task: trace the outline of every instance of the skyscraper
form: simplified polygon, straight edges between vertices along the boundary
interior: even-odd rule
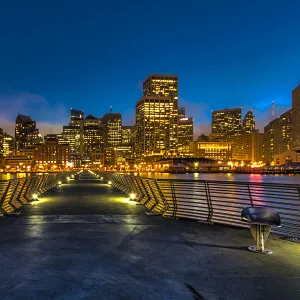
[[[84,111],[82,110],[78,110],[71,108],[70,113],[70,121],[69,125],[72,126],[80,126],[80,121],[84,119]]]
[[[19,114],[16,119],[15,132],[16,148],[18,149],[25,148],[29,141],[29,137],[33,135],[35,136],[37,134],[36,123],[36,122],[32,120],[29,116],[21,115]]]
[[[212,111],[212,134],[217,134],[227,136],[225,135],[229,135],[229,136],[241,133],[241,108],[234,108],[230,109],[226,108],[222,110]]]
[[[122,128],[121,130],[122,122],[122,117],[120,113],[113,113],[111,112],[106,114],[102,117],[103,131],[103,135],[104,147],[115,147],[120,145],[122,141]]]
[[[101,125],[102,120],[91,115],[89,115],[84,119],[83,123],[84,149],[83,148],[84,153],[92,153],[99,150],[104,146],[103,137],[103,127]]]
[[[178,118],[178,144],[179,148],[181,146],[189,145],[189,143],[193,141],[193,128],[194,122],[193,118],[187,118],[183,117],[185,118]]]
[[[274,155],[279,154],[291,150],[292,144],[292,109],[284,113],[279,117],[271,121],[268,125],[264,127],[264,161],[270,163],[274,163]]]
[[[292,149],[298,152],[299,154],[300,150],[300,83],[292,92],[292,141],[293,139]]]
[[[168,97],[172,99],[177,104],[176,109],[178,109],[178,77],[175,75],[166,75],[156,74],[152,74],[146,78],[143,83],[143,96],[145,97],[149,96],[153,97]]]
[[[243,127],[243,132],[248,133],[250,133],[254,131],[255,129],[255,116],[254,116],[252,111],[248,111],[245,115],[243,120],[243,124],[242,129]]]
[[[3,136],[3,156],[5,157],[9,155],[15,148],[15,141],[14,137],[6,133],[4,133]]]
[[[145,79],[143,85],[143,96],[136,104],[136,144],[135,146],[137,158],[140,162],[146,156],[160,153],[162,150],[167,151],[176,151],[178,144],[178,77],[175,75],[168,75],[152,74]]]
[[[62,139],[68,142],[70,146],[70,152],[75,153],[79,153],[80,151],[80,141],[81,143],[80,134],[81,136],[80,126],[63,126],[63,128]]]
[[[142,161],[147,156],[159,154],[163,151],[168,151],[172,150],[175,151],[177,147],[177,137],[174,133],[173,129],[174,111],[174,101],[167,97],[142,97],[136,104],[136,154],[138,161]]]

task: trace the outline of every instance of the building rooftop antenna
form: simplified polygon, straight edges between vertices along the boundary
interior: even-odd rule
[[[110,113],[112,113],[112,106],[110,106]]]
[[[275,103],[276,102],[272,101],[272,113],[271,111],[272,116],[272,120],[275,119]]]

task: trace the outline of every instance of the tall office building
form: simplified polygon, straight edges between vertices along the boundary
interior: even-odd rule
[[[36,122],[34,121],[28,116],[18,114],[17,118],[16,119],[15,131],[16,149],[20,149],[25,148],[29,141],[31,136],[35,136],[37,132],[36,126]]]
[[[215,135],[225,135],[223,136],[229,135],[229,136],[241,133],[241,108],[236,108],[230,109],[226,108],[222,110],[212,111],[212,134]]]
[[[102,117],[103,131],[103,137],[104,147],[115,147],[121,144],[122,140],[122,128],[121,130],[122,122],[122,117],[120,113],[113,113],[111,112],[106,114]]]
[[[125,145],[132,145],[133,143],[133,134],[134,126],[123,126],[121,127],[122,131],[122,144]]]
[[[84,119],[84,112],[83,110],[79,110],[73,109],[71,107],[70,114],[70,121],[69,126],[80,126],[80,122]]]
[[[162,151],[175,151],[177,147],[177,136],[174,135],[173,126],[173,120],[176,115],[174,117],[174,102],[172,99],[165,97],[142,97],[136,104],[136,154],[138,161],[143,161],[143,158],[148,156],[161,154]]]
[[[75,153],[79,153],[80,151],[81,137],[81,133],[80,126],[63,126],[62,140],[66,141],[70,146],[70,152]]]
[[[174,75],[166,75],[152,74],[145,79],[143,85],[143,96],[136,104],[136,143],[135,145],[137,160],[142,161],[147,156],[158,154],[164,151],[176,151],[178,144],[178,77]]]
[[[242,126],[243,132],[248,133],[250,133],[254,131],[255,129],[255,116],[254,116],[252,111],[248,111],[245,115],[243,120],[243,124]]]
[[[92,153],[99,150],[104,147],[103,134],[103,127],[101,126],[102,120],[91,115],[89,115],[84,119],[83,124],[83,139],[84,143],[83,148],[84,153]]]
[[[264,161],[270,163],[274,163],[274,155],[280,154],[287,151],[291,150],[292,144],[292,109],[291,109],[281,115],[280,117],[273,120],[266,126],[264,128]]]
[[[188,145],[193,141],[193,133],[194,133],[193,129],[194,125],[194,121],[193,118],[187,118],[183,117],[185,118],[178,118],[178,147]]]
[[[293,139],[292,149],[300,153],[300,83],[292,92],[292,141]]]
[[[31,133],[27,134],[26,140],[24,144],[25,148],[34,147],[34,145],[38,144],[43,142],[43,138],[41,134],[39,133],[39,129],[36,129],[36,131]]]
[[[116,159],[120,162],[132,162],[134,157],[133,148],[134,144],[133,135],[134,126],[122,126],[121,130],[122,132],[122,140],[121,145],[117,146],[116,149],[116,155],[115,153]]]
[[[176,101],[176,109],[178,109],[178,77],[175,75],[168,75],[152,74],[146,78],[143,83],[143,96],[146,97],[148,96],[153,97],[167,97],[171,98],[175,103]]]
[[[6,133],[4,133],[3,136],[3,156],[5,157],[9,155],[9,154],[15,150],[15,138],[12,136]]]

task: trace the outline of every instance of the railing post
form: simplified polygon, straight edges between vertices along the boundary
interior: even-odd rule
[[[1,209],[5,211],[7,214],[8,212],[7,210],[6,212],[5,206],[4,208],[6,201],[6,197],[10,188],[11,184],[11,181],[9,181],[4,192],[3,193],[1,199]]]
[[[208,210],[208,214],[207,223],[212,224],[212,223],[211,219],[212,221],[213,211],[213,206],[212,204],[210,191],[209,184],[208,182],[204,181],[205,189],[207,200]]]
[[[146,202],[144,203],[145,207],[151,199],[149,195],[149,193],[146,187],[145,186],[145,185],[142,179],[141,178],[141,183],[146,194],[147,198]]]
[[[170,180],[171,191],[173,203],[173,217],[176,218],[177,212],[177,202],[175,189],[174,185],[174,181],[172,180]]]
[[[169,206],[162,191],[161,190],[160,186],[157,180],[155,178],[155,185],[159,195],[160,195],[160,199],[161,198],[164,205],[164,207],[161,212],[162,215],[168,210]]]
[[[18,201],[22,202],[22,204],[24,204],[22,194],[23,196],[23,192],[26,186],[27,178],[24,179],[24,184],[23,184],[21,189],[17,198]]]
[[[249,195],[250,203],[251,203],[251,207],[253,207],[253,201],[251,193],[250,185],[248,183],[247,186]]]
[[[0,212],[3,212],[3,207],[2,209],[4,202],[7,192],[8,186],[9,186],[9,182],[2,182],[0,183],[1,187],[2,194],[0,196]]]

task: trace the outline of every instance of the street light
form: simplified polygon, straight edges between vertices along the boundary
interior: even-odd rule
[[[38,199],[38,196],[35,192],[32,196],[33,199],[36,200]]]
[[[130,200],[134,200],[136,198],[136,194],[132,192],[131,194],[130,192],[129,198],[130,196]]]

